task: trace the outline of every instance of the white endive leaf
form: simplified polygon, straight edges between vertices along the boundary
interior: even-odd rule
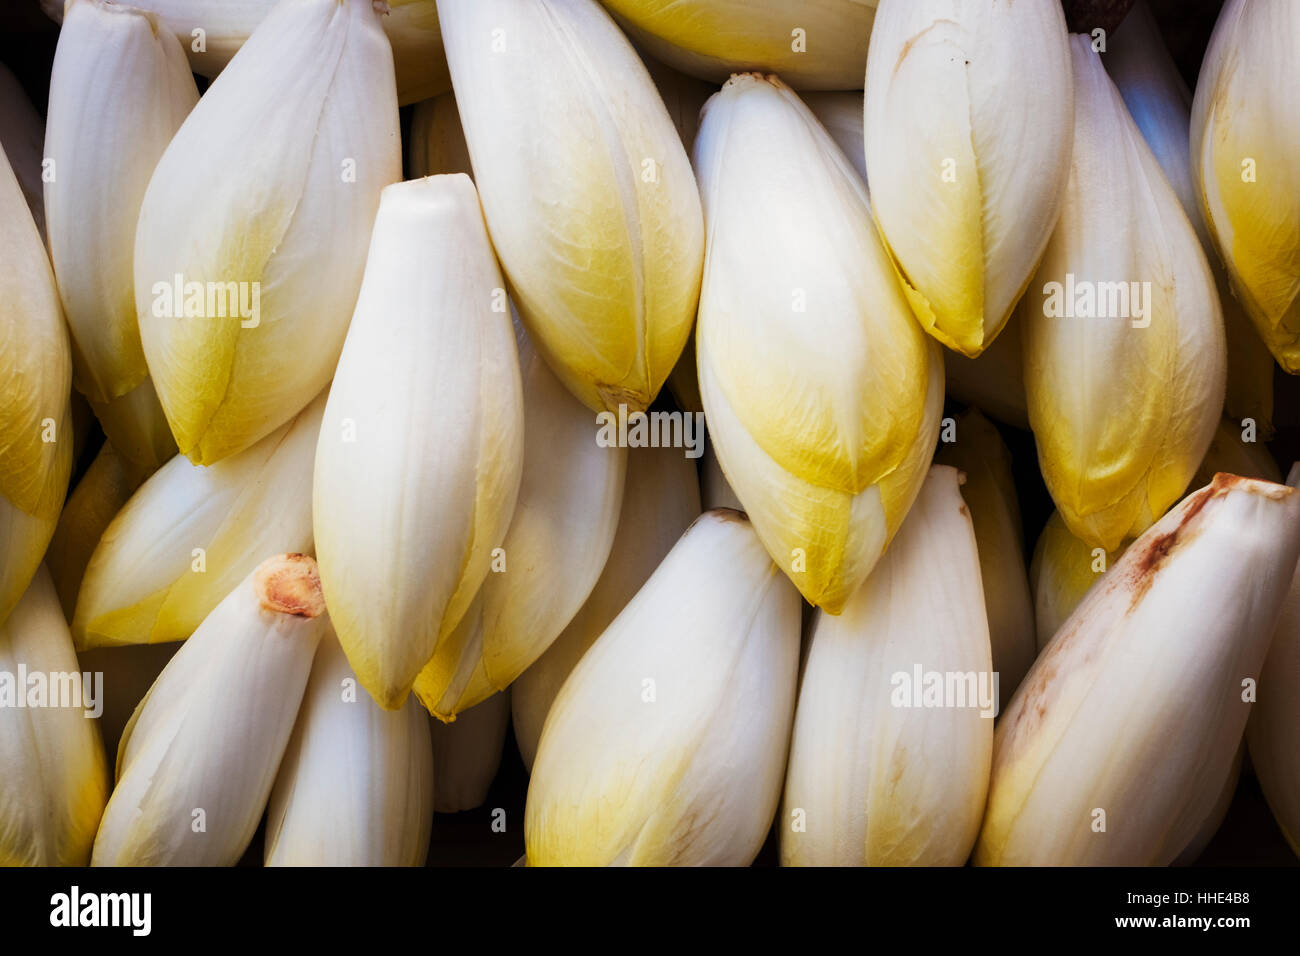
[[[1193,104],[1190,135],[1192,164],[1204,217],[1232,279],[1233,288],[1266,345],[1287,373],[1300,374],[1300,123],[1296,123],[1296,89],[1300,81],[1300,5],[1290,0],[1229,0],[1224,5],[1204,57]]]
[[[514,733],[524,762],[531,770],[547,713],[569,673],[655,570],[701,510],[699,481],[694,463],[675,448],[633,448],[628,451],[627,476],[616,533],[605,565],[585,604],[547,651],[516,680],[511,689]]]
[[[9,160],[39,232],[44,236],[45,226],[42,174],[44,122],[14,74],[0,62],[0,144]]]
[[[783,865],[964,865],[978,834],[986,793],[997,704],[975,532],[959,488],[961,474],[952,467],[934,466],[889,551],[837,617],[818,611],[801,682],[779,831]],[[931,700],[932,681],[942,682]]]
[[[49,171],[43,186],[50,254],[63,306],[72,334],[76,387],[96,403],[106,403],[140,386],[148,375],[137,319],[134,292],[133,247],[141,203],[158,159],[198,99],[198,92],[179,41],[153,14],[103,0],[69,0],[52,67],[44,152]]]
[[[481,587],[480,633],[472,649],[444,641],[416,680],[415,690],[436,717],[446,720],[508,686],[545,651],[582,606],[600,574],[614,538],[624,488],[627,448],[604,446],[597,441],[597,417],[564,387],[534,348],[519,322],[515,326],[522,382],[524,454],[518,497],[499,554]],[[474,664],[459,657],[468,651],[481,658],[481,677],[457,694],[449,688],[457,673]]]
[[[83,866],[89,861],[92,842],[108,796],[109,782],[103,745],[96,722],[86,715],[92,704],[84,695],[93,688],[86,685],[49,575],[42,566],[9,617],[0,624],[0,778],[0,866]]]
[[[434,807],[438,813],[456,813],[481,806],[495,777],[503,755],[505,737],[511,714],[511,690],[506,690],[492,695],[459,715],[454,722],[446,723],[430,716],[426,718],[432,740],[433,765],[436,769]]]
[[[102,645],[169,642],[187,639],[203,619],[268,553],[312,550],[311,486],[315,448],[326,403],[324,393],[293,419],[247,450],[209,467],[196,466],[178,455],[140,487],[104,531],[86,569],[77,601],[72,630],[80,649]]]
[[[154,384],[181,452],[198,464],[210,464],[246,448],[291,418],[328,384],[340,352],[361,281],[365,251],[382,187],[401,178],[400,145],[391,53],[370,0],[283,0],[264,20],[189,115],[158,162],[141,207],[134,252],[135,300],[142,342]]]
[[[1060,218],[1036,278],[1019,306],[1029,413],[1045,482],[1068,527],[1088,544],[1115,550],[1124,538],[1139,535],[1182,496],[1211,439],[1223,406],[1226,358],[1222,316],[1212,274],[1190,222],[1086,35],[1074,35],[1070,40],[1075,87],[1074,155]]]
[[[1242,682],[1258,677],[1300,552],[1300,495],[1290,488],[1257,480],[1217,474],[1212,484],[1192,494],[1141,536],[1082,602],[1039,657],[997,725],[988,806],[974,861],[987,865],[1167,865],[1185,849],[1207,819],[1227,779],[1250,712]]]
[[[151,381],[147,379],[130,392],[105,404],[93,402],[89,403],[105,434],[123,459],[124,466],[133,481],[139,483],[153,474],[176,455],[178,450],[163,410]]]
[[[222,600],[163,670],[125,729],[117,756],[117,781],[95,840],[92,866],[228,866],[237,863],[256,831],[292,730],[320,639],[328,625],[314,560],[299,553],[268,558]]]
[[[706,214],[707,256],[696,343],[700,385],[712,443],[726,475],[768,551],[811,603],[836,613],[869,572],[901,522],[924,477],[937,438],[943,395],[941,349],[918,328],[871,221],[864,183],[813,115],[791,90],[775,78],[748,74],[734,76],[707,104],[694,154]]]
[[[450,173],[464,173],[473,177],[472,167],[458,111],[454,93],[449,92],[418,103],[413,110],[407,156],[409,169],[413,178]]]
[[[1193,169],[1189,142],[1192,96],[1162,39],[1158,25],[1146,0],[1137,0],[1102,58],[1132,117],[1174,189],[1200,241],[1213,272],[1224,317],[1228,359],[1225,412],[1237,420],[1251,418],[1265,439],[1272,437],[1274,359],[1235,295],[1204,221],[1198,197],[1199,186]]]
[[[434,771],[427,716],[413,698],[398,712],[381,709],[359,686],[337,639],[327,629],[318,649],[295,728],[280,765],[268,807],[264,857],[267,866],[422,866],[427,855],[434,808]]]
[[[996,428],[974,408],[956,418],[955,442],[941,443],[935,461],[955,467],[966,475],[960,493],[969,506],[979,552],[979,562],[994,668],[999,675],[1000,705],[1008,702],[1037,654],[1033,608],[1023,551],[1023,529],[1013,476],[1011,455]]]
[[[524,439],[519,363],[503,282],[487,236],[475,188],[467,176],[454,174],[395,184],[383,192],[357,306],[331,390],[320,435],[314,481],[315,536],[325,590],[337,635],[362,685],[385,708],[400,708],[422,668],[460,621],[481,586],[510,521],[520,484]]]
[[[751,70],[776,73],[797,89],[854,90],[862,85],[865,60],[878,0],[818,0],[796,4],[786,0],[677,0],[668,4],[659,0],[601,0],[634,39],[658,59],[686,73],[720,83],[736,72]]]
[[[863,117],[864,109],[862,92],[815,92],[802,94],[803,100],[855,168],[865,184],[867,178]]]
[[[903,278],[908,297],[922,325],[942,343],[972,358],[994,341],[1029,282],[1055,225],[1070,165],[1073,98],[1064,14],[1058,0],[912,0],[882,4],[873,29],[865,77],[864,118],[867,168],[875,217]]]
[[[1300,747],[1296,746],[1300,738],[1300,571],[1299,567],[1290,583],[1268,655],[1259,676],[1259,692],[1247,729],[1247,735],[1252,765],[1276,822],[1296,855],[1300,857]],[[1300,487],[1300,463],[1292,467],[1286,483],[1293,488]]]
[[[132,0],[132,6],[158,14],[162,22],[182,39],[194,73],[214,78],[226,65],[279,0]],[[399,103],[405,105],[433,97],[449,89],[450,80],[442,47],[435,0],[386,0],[382,25],[392,46]],[[41,6],[52,19],[60,23],[63,16],[63,0],[41,0]]]
[[[5,305],[0,311],[0,624],[28,588],[55,529],[69,481],[74,449],[70,407],[71,361],[69,342],[49,261],[43,243],[6,155],[0,148],[0,299]]]
[[[524,832],[529,865],[749,865],[768,833],[779,798],[794,707],[799,649],[799,603],[797,593],[771,561],[743,514],[714,510],[701,516],[686,532],[652,576],[570,673],[546,720],[528,791]]]
[[[703,230],[698,193],[682,143],[650,76],[628,40],[595,0],[438,0],[439,15],[465,134],[493,243],[534,344],[567,387],[592,410],[645,409],[655,397],[683,350],[695,316],[703,254]]]

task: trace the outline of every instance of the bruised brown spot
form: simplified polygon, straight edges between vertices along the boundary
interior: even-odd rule
[[[311,556],[299,553],[280,555],[266,560],[257,569],[254,576],[254,587],[263,608],[269,611],[314,619],[324,612],[325,605],[316,561]]]

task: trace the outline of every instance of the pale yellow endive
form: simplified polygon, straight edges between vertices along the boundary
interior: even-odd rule
[[[0,624],[28,588],[55,529],[67,489],[73,458],[73,440],[70,403],[71,363],[69,340],[45,247],[5,153],[0,149],[0,446]]]
[[[934,461],[959,469],[965,475],[960,494],[969,507],[979,553],[979,563],[994,670],[998,672],[1001,704],[1007,703],[1037,654],[1034,611],[1023,551],[1023,529],[1012,469],[1012,457],[996,428],[975,408],[955,418],[955,442],[941,443]]]
[[[0,62],[0,144],[7,156],[40,233],[44,236],[45,232],[42,174],[43,147],[45,123],[20,83],[8,67]]]
[[[775,76],[736,75],[708,102],[694,152],[706,216],[707,252],[696,342],[700,384],[711,440],[724,473],[769,552],[810,603],[836,613],[869,572],[896,532],[926,473],[937,437],[944,391],[941,349],[917,325],[873,226],[864,185],[848,160],[800,99]]]
[[[461,714],[453,723],[445,723],[431,716],[425,717],[432,742],[433,764],[436,770],[434,808],[438,813],[456,813],[477,808],[483,804],[502,760],[505,738],[511,715],[511,689],[490,696]]]
[[[268,557],[224,598],[169,662],[137,708],[123,734],[117,756],[116,783],[96,835],[92,860],[94,866],[230,866],[236,864],[255,834],[298,714],[318,644],[328,627],[315,561],[301,553]]]
[[[1065,19],[1058,0],[882,0],[872,35],[865,76],[864,119],[866,163],[876,221],[902,277],[906,293],[922,326],[943,344],[970,357],[977,356],[997,337],[1031,278],[1055,224],[1070,165],[1073,99]]]
[[[817,612],[803,669],[778,832],[782,865],[964,865],[978,833],[987,787],[997,700],[974,528],[960,489],[961,475],[954,467],[934,466],[884,558],[838,617]],[[915,673],[940,675],[941,686],[961,686],[962,699],[937,699],[938,706],[926,706],[912,685]]]
[[[181,39],[194,73],[210,78],[218,75],[258,25],[276,5],[279,0],[132,0],[131,5],[156,14],[162,22]],[[399,103],[405,105],[438,95],[451,87],[442,45],[435,0],[386,0],[382,25],[392,46]],[[39,0],[48,17],[58,22],[63,18],[64,0]]]
[[[247,450],[208,467],[197,466],[178,455],[139,488],[104,531],[84,572],[72,628],[79,649],[104,645],[171,642],[186,639],[225,595],[268,554],[286,550],[310,552],[313,542],[311,495],[314,453],[326,400],[323,393],[295,418]]]
[[[408,168],[413,178],[446,173],[464,173],[473,177],[472,167],[453,92],[448,92],[439,96],[427,99],[417,104],[412,112],[410,134],[407,147]]]
[[[111,442],[106,441],[67,498],[45,556],[45,561],[67,620],[72,621],[80,584],[93,553],[103,533],[138,486],[128,475]]]
[[[522,383],[524,449],[521,484],[501,552],[479,590],[478,632],[472,644],[444,640],[417,679],[414,689],[434,715],[446,721],[508,686],[548,648],[581,608],[600,575],[614,539],[624,487],[628,449],[600,445],[596,416],[564,387],[537,352],[519,322],[514,323]],[[458,692],[451,684],[470,667],[482,676]]]
[[[702,265],[703,232],[698,191],[679,135],[650,77],[631,44],[595,0],[439,0],[439,13],[462,122],[488,226],[514,299],[537,348],[565,385],[592,410],[645,409],[658,393],[682,351],[694,320]]]
[[[198,92],[180,43],[155,14],[104,0],[72,0],[67,4],[52,67],[44,149],[47,172],[44,197],[50,255],[73,344],[75,386],[94,403],[105,404],[141,386],[148,374],[137,321],[132,258],[141,203],[159,157],[198,100]]]
[[[1039,652],[1047,645],[1087,593],[1120,557],[1132,541],[1127,539],[1116,549],[1109,551],[1100,547],[1091,547],[1071,533],[1058,511],[1054,511],[1038,537],[1030,567],[1030,586],[1034,596],[1036,643]]]
[[[330,394],[318,445],[314,483],[314,528],[325,591],[337,635],[360,682],[382,707],[400,708],[422,669],[439,650],[449,661],[482,664],[482,654],[443,647],[473,601],[495,561],[510,566],[511,554],[494,554],[506,536],[520,486],[524,449],[524,421],[518,356],[504,285],[488,237],[474,184],[466,175],[455,173],[397,184],[384,190],[366,264],[364,281]]]
[[[89,403],[105,434],[121,456],[125,468],[132,480],[138,483],[149,477],[177,454],[177,446],[152,382],[147,379],[131,391],[107,403]]]
[[[710,511],[695,521],[652,575],[571,672],[547,716],[529,786],[524,822],[528,865],[749,865],[763,844],[779,800],[794,709],[799,651],[798,594],[771,561],[744,516],[733,511]]]
[[[1191,160],[1204,217],[1232,279],[1233,288],[1266,345],[1287,373],[1300,373],[1300,124],[1296,120],[1296,89],[1300,81],[1300,5],[1290,0],[1228,0],[1221,12],[1202,63],[1191,118]]]
[[[1300,568],[1290,582],[1267,657],[1259,676],[1258,696],[1247,727],[1247,738],[1252,764],[1268,804],[1279,827],[1294,852],[1300,857]],[[1293,488],[1300,487],[1300,463],[1292,467],[1286,483]]]
[[[1222,315],[1212,274],[1192,226],[1087,36],[1075,34],[1070,40],[1075,87],[1074,155],[1060,219],[1038,272],[1017,313],[1023,342],[1029,416],[1046,485],[1070,531],[1090,545],[1115,550],[1124,538],[1139,535],[1182,495],[1207,447],[1222,411],[1226,360]]]
[[[1111,41],[1103,60],[1130,113],[1161,166],[1199,238],[1213,272],[1224,317],[1228,359],[1225,413],[1236,420],[1253,419],[1262,439],[1272,438],[1274,360],[1231,288],[1230,282],[1206,225],[1199,201],[1199,184],[1193,169],[1189,143],[1192,96],[1162,39],[1160,29],[1146,0],[1138,0]]]
[[[361,689],[336,638],[327,629],[318,648],[293,734],[285,750],[268,803],[264,859],[267,866],[423,866],[427,854],[434,810],[434,766],[427,715],[413,698],[399,711],[383,710]]]
[[[861,87],[869,39],[879,0],[811,0],[795,4],[787,0],[678,0],[669,4],[658,0],[602,0],[632,37],[655,57],[688,74],[721,83],[736,71],[757,70],[778,73],[796,89],[852,90]]]
[[[1166,865],[1180,855],[1206,823],[1229,775],[1251,710],[1243,681],[1259,674],[1300,553],[1300,495],[1285,486],[1222,474],[1183,501],[1140,537],[1080,604],[1040,656],[998,722],[988,803],[974,862],[984,865]]]
[[[694,463],[675,448],[633,448],[628,451],[627,477],[615,537],[601,575],[582,608],[542,656],[520,675],[511,688],[514,733],[525,765],[532,768],[546,716],[569,673],[646,581],[701,510],[700,484]]]
[[[103,745],[96,722],[86,716],[93,708],[51,580],[44,568],[40,568],[20,601],[0,627],[0,785],[0,866],[85,866],[89,861],[92,842],[108,796],[109,780]]]
[[[142,342],[155,388],[181,452],[198,464],[211,464],[252,445],[291,418],[325,387],[333,374],[359,288],[367,245],[382,187],[401,178],[401,158],[391,50],[370,0],[282,0],[260,24],[183,123],[158,162],[141,207],[134,252],[135,300]]]

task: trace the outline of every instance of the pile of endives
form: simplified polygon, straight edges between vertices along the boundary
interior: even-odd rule
[[[41,0],[59,28],[44,119],[15,76],[0,68],[0,865],[232,865],[260,851],[266,865],[422,865],[438,842],[435,815],[489,806],[493,838],[524,846],[528,865],[748,865],[764,848],[784,865],[1162,865],[1195,860],[1225,817],[1246,751],[1281,831],[1300,855],[1300,472],[1284,483],[1271,453],[1274,366],[1300,374],[1300,5],[1290,0],[1226,0],[1192,94],[1143,0],[1118,27],[1071,34],[1059,0],[750,0],[132,0]],[[530,776],[523,813],[491,805],[509,727]],[[55,699],[82,672],[103,677],[95,711]],[[1040,476],[1056,512],[1027,528],[1020,503]],[[647,410],[656,442],[606,439]]]

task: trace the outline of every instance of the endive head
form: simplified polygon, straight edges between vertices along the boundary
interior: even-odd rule
[[[177,455],[177,446],[152,382],[148,378],[129,392],[107,403],[90,403],[94,413],[108,439],[120,453],[133,479],[139,482],[150,476]]]
[[[369,0],[284,0],[266,17],[181,126],[157,164],[141,207],[134,252],[135,302],[148,367],[180,450],[197,464],[210,464],[244,449],[283,424],[327,385],[338,358],[360,283],[368,239],[382,187],[401,178],[400,150],[391,51]]]
[[[103,532],[83,576],[72,627],[79,648],[185,640],[236,584],[270,552],[285,549],[310,552],[313,542],[311,488],[315,449],[326,401],[323,393],[292,420],[250,448],[209,467],[196,466],[182,456],[174,457],[135,492]]]
[[[879,0],[823,0],[814,4],[792,4],[787,0],[686,0],[667,4],[653,0],[602,0],[633,38],[656,58],[689,74],[721,84],[733,72],[752,70],[778,73],[796,89],[842,90],[860,88],[872,26]]]
[[[154,13],[102,0],[73,0],[67,5],[52,69],[44,152],[47,169],[44,197],[51,258],[73,340],[77,388],[95,402],[105,404],[140,386],[148,374],[136,316],[132,254],[141,203],[159,157],[198,99],[198,93],[180,42]]]
[[[975,858],[977,863],[1009,865],[1166,865],[1182,852],[1211,813],[1235,757],[1250,710],[1242,681],[1259,673],[1300,551],[1300,498],[1292,488],[1219,473],[1210,485],[1189,496],[1137,540],[1081,603],[1039,657],[998,724],[988,806]]]
[[[127,725],[117,754],[117,781],[96,837],[92,862],[95,866],[234,865],[255,834],[295,722],[318,643],[328,626],[315,560],[303,554],[282,554],[264,560],[222,600],[165,667]]]
[[[803,671],[779,828],[783,865],[963,865],[978,834],[987,785],[997,699],[975,534],[956,468],[935,465],[887,554],[837,617],[817,612]],[[915,695],[933,675],[961,691],[925,705]]]
[[[1230,0],[1224,5],[1204,59],[1193,105],[1191,140],[1192,163],[1206,220],[1233,281],[1233,287],[1270,351],[1288,373],[1300,373],[1300,124],[1296,124],[1294,90],[1300,81],[1300,6],[1286,0]]]
[[[1047,645],[1089,590],[1121,556],[1130,542],[1126,541],[1112,551],[1089,545],[1071,533],[1060,514],[1054,511],[1037,540],[1030,568],[1030,583],[1034,596],[1037,646],[1040,650]]]
[[[970,357],[978,356],[998,335],[1030,279],[1055,224],[1070,162],[1073,105],[1065,20],[1058,0],[1022,0],[1016,3],[976,2],[957,4],[942,0],[884,3],[875,21],[866,71],[864,105],[867,170],[875,216],[920,323],[940,342]]]
[[[70,406],[71,364],[68,336],[45,248],[4,150],[0,148],[0,311],[0,622],[8,614],[27,588],[47,546],[64,499],[74,456]]]
[[[799,644],[798,594],[771,561],[743,516],[733,511],[711,511],[697,519],[651,577],[569,675],[546,720],[528,791],[525,832],[529,865],[748,865],[761,847],[777,806],[793,712]]]
[[[775,76],[736,75],[706,105],[694,158],[706,213],[707,255],[696,342],[701,390],[712,442],[724,472],[772,557],[792,579],[808,601],[836,613],[868,573],[898,527],[925,475],[937,436],[943,393],[941,350],[916,324],[871,222],[864,184],[847,159],[799,98]]]
[[[1140,534],[1182,495],[1207,447],[1222,410],[1226,358],[1219,298],[1206,258],[1177,198],[1085,35],[1070,39],[1075,88],[1074,157],[1061,215],[1039,270],[1019,308],[1030,419],[1046,484],[1069,529],[1090,545],[1114,550],[1124,538]]]
[[[524,453],[524,416],[518,355],[502,278],[488,237],[475,187],[467,176],[456,173],[396,184],[384,190],[358,302],[331,390],[318,444],[314,478],[314,529],[323,580],[336,631],[360,682],[384,708],[399,708],[426,665],[482,668],[481,651],[467,658],[444,647],[490,572],[512,567],[513,555],[501,550],[519,491]],[[416,689],[427,705],[441,697],[451,684],[424,683]]]
[[[593,0],[456,0],[440,4],[440,19],[464,129],[488,226],[514,299],[539,351],[568,388],[592,410],[644,410],[657,394],[681,352],[694,320],[702,261],[702,226],[698,193],[678,133],[636,51],[605,12]]]
[[[501,763],[507,728],[510,724],[512,688],[490,696],[462,713],[455,722],[449,723],[424,717],[432,742],[432,760],[437,769],[434,808],[438,813],[457,813],[478,808],[485,801]],[[418,706],[413,700],[408,706]]]
[[[27,704],[37,675],[44,677],[51,694],[43,706],[0,706],[0,830],[0,866],[84,866],[89,861],[91,846],[108,795],[109,783],[104,751],[97,722],[89,718],[90,701],[77,692],[90,690],[90,682],[84,681],[50,576],[42,566],[9,617],[0,624],[0,672]],[[53,697],[65,674],[76,679],[71,691],[80,699]],[[27,683],[17,682],[25,671]]]

